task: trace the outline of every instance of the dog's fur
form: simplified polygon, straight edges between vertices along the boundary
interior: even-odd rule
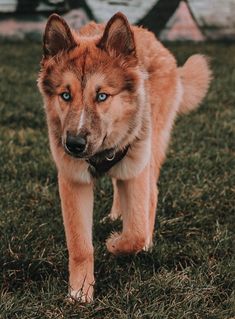
[[[92,239],[93,180],[87,159],[101,151],[112,148],[118,151],[130,145],[124,158],[112,167],[107,174],[112,177],[114,189],[114,199],[110,216],[111,220],[122,216],[123,228],[121,233],[112,234],[106,243],[108,249],[112,254],[133,253],[151,248],[158,194],[156,186],[161,166],[164,160],[171,130],[177,114],[189,112],[197,107],[207,92],[211,75],[206,58],[201,55],[194,55],[187,60],[183,67],[177,68],[175,58],[155,37],[152,33],[142,28],[130,26],[124,14],[116,13],[106,25],[91,23],[81,29],[79,33],[73,32],[62,18],[54,14],[49,18],[44,35],[44,51],[38,83],[44,100],[48,126],[51,151],[58,170],[59,188],[69,256],[70,286],[71,298],[89,301],[93,299],[94,272],[94,263]],[[85,134],[87,139],[87,147],[83,158],[75,158],[66,153],[64,147],[67,132],[74,134]],[[97,102],[97,92],[105,92],[109,97],[104,102]],[[70,92],[72,99],[67,102],[61,98],[62,92]]]

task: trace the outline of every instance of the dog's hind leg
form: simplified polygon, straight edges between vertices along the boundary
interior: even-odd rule
[[[121,217],[122,213],[121,209],[120,196],[118,188],[116,179],[112,178],[113,190],[113,202],[110,214],[109,213],[109,217],[111,220],[115,220]]]
[[[118,219],[118,218],[122,219],[122,213],[121,209],[120,196],[118,188],[116,179],[114,178],[112,178],[113,190],[113,200],[112,207],[110,213],[101,220],[101,223],[105,223],[109,221],[109,220],[114,221]]]

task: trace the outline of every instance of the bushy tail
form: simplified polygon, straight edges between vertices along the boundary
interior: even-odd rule
[[[210,82],[212,78],[212,73],[209,67],[208,59],[204,55],[197,54],[190,57],[183,66],[178,68],[179,73],[183,87],[183,95],[181,104],[179,109],[179,113],[187,113],[197,108],[202,100],[205,96],[207,92]]]

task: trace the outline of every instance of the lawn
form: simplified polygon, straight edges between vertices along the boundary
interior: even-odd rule
[[[235,203],[234,189],[235,175],[235,44],[224,43],[180,44],[168,44],[181,63],[192,53],[201,52],[211,56],[214,79],[209,94],[198,111],[177,119],[168,153],[168,157],[163,167],[159,183],[160,194],[155,231],[154,247],[151,253],[141,253],[135,256],[114,257],[107,252],[104,243],[110,232],[120,228],[120,222],[101,224],[101,219],[108,214],[111,204],[112,191],[110,182],[106,177],[97,182],[94,221],[95,269],[96,279],[95,300],[91,305],[68,304],[65,298],[67,291],[67,253],[58,193],[56,172],[49,150],[46,125],[41,99],[37,89],[36,82],[41,52],[40,44],[25,41],[20,43],[0,42],[0,236],[0,267],[1,271],[0,284],[0,318],[16,319],[21,318],[74,318],[125,319],[139,318],[170,319],[230,319],[235,317],[234,277],[235,272],[233,238],[235,223],[234,213]]]

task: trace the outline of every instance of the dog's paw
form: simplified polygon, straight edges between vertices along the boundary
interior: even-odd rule
[[[144,237],[140,236],[129,236],[122,233],[121,234],[117,233],[112,233],[114,234],[111,234],[110,238],[107,239],[106,244],[108,251],[114,255],[123,254],[137,253],[144,249],[146,241]]]
[[[110,214],[108,216],[111,221],[114,221],[118,219],[122,219],[122,215],[120,209],[115,209],[114,206],[111,210]]]
[[[110,221],[114,221],[118,219],[122,220],[122,217],[120,212],[118,211],[116,211],[112,209],[110,213],[99,221],[104,224]]]
[[[92,285],[91,284],[87,290],[88,291],[84,291],[84,287],[83,289],[76,290],[72,289],[69,290],[67,301],[70,303],[80,302],[81,303],[89,303],[93,301],[93,293],[94,289]]]
[[[106,241],[106,246],[109,252],[113,254],[118,254],[119,252],[118,253],[118,248],[120,245],[120,243],[119,243],[121,235],[118,233],[112,233],[108,239]]]
[[[143,251],[150,252],[151,252],[153,246],[153,242],[151,237],[147,238],[145,245],[143,248]]]

